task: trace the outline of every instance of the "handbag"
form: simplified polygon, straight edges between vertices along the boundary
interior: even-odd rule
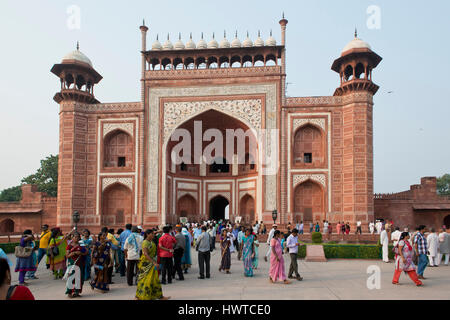
[[[18,258],[26,258],[30,257],[33,251],[33,249],[32,247],[28,247],[16,246],[15,249],[15,256]]]
[[[47,251],[47,255],[50,256],[55,256],[59,255],[59,248],[55,246],[55,247],[48,248]]]

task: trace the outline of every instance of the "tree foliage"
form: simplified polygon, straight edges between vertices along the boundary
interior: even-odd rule
[[[443,195],[450,195],[450,174],[445,174],[441,177],[437,178],[437,190],[438,194]]]
[[[39,192],[46,192],[50,196],[57,197],[58,169],[58,156],[51,155],[45,159],[40,161],[41,165],[37,172],[27,177],[23,178],[21,182],[24,184],[30,184],[37,185]]]
[[[0,202],[7,202],[20,201],[22,196],[22,191],[20,186],[14,186],[16,187],[7,188],[0,192]]]
[[[38,191],[47,193],[50,196],[57,197],[58,171],[58,156],[51,155],[46,158],[40,161],[41,165],[39,169],[33,174],[26,177],[21,180],[22,184],[30,184],[38,186]],[[6,189],[0,192],[0,202],[15,201],[19,201],[22,195],[21,186],[17,186],[10,188]]]

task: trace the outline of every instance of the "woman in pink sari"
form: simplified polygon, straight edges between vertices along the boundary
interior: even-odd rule
[[[292,283],[286,279],[283,255],[280,239],[281,233],[279,230],[276,230],[270,244],[272,252],[270,258],[269,279],[271,283],[275,283],[278,279],[282,280],[286,284]]]

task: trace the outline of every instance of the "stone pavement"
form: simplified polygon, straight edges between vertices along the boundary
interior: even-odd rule
[[[263,257],[267,250],[267,244],[262,244],[260,248],[259,267],[253,278],[244,278],[242,261],[237,260],[237,254],[232,254],[231,275],[220,273],[218,269],[220,262],[220,253],[216,250],[212,253],[211,264],[211,279],[199,280],[198,275],[197,253],[192,249],[193,266],[185,277],[185,281],[174,280],[172,284],[163,285],[163,291],[165,295],[177,300],[269,300],[274,299],[278,300],[289,299],[303,300],[316,299],[320,300],[351,299],[373,300],[388,299],[415,299],[419,300],[430,299],[450,299],[450,267],[442,265],[437,268],[427,268],[425,274],[424,287],[416,287],[405,273],[400,277],[400,286],[391,285],[394,267],[393,263],[386,264],[381,261],[363,260],[330,260],[326,262],[307,262],[299,260],[299,270],[304,279],[300,282],[294,279],[290,285],[278,284],[270,284],[268,278],[269,263],[264,261]],[[28,280],[30,289],[37,299],[46,300],[54,300],[69,299],[64,295],[65,289],[65,281],[53,279],[42,261],[37,274],[39,280]],[[134,299],[136,287],[128,287],[125,278],[115,274],[109,293],[104,294],[91,290],[89,284],[85,283],[82,300],[129,300]],[[371,276],[367,272],[367,268],[373,265],[378,266],[381,271],[381,285],[379,290],[375,289],[371,290],[367,289],[367,279]],[[289,265],[289,256],[284,254],[286,272]],[[13,283],[17,283],[18,273],[13,273]],[[14,255],[9,255],[10,259],[15,260]]]

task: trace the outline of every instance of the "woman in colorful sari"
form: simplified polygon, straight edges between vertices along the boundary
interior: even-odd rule
[[[136,300],[166,300],[171,297],[163,297],[161,284],[159,280],[158,271],[157,256],[156,252],[157,246],[153,240],[154,236],[154,230],[147,230],[145,233],[145,239],[142,244],[142,254],[138,266],[139,270],[136,294]]]
[[[255,236],[254,242],[254,246],[255,254],[253,261],[253,268],[256,270],[258,267],[259,249],[259,242],[258,237],[257,235],[253,235]]]
[[[32,251],[29,257],[17,257],[16,263],[15,272],[19,272],[19,285],[24,286],[29,285],[25,281],[25,276],[27,272],[32,271],[36,271],[36,265],[33,260],[33,256]],[[32,242],[34,241],[34,237],[31,230],[25,230],[20,241],[20,247],[32,247]]]
[[[286,280],[286,276],[285,271],[283,255],[280,239],[282,233],[278,230],[276,230],[272,239],[270,243],[271,251],[270,260],[269,279],[271,283],[275,283],[278,279],[283,281],[285,285],[286,284],[290,284],[290,281]]]
[[[185,248],[183,256],[181,260],[181,265],[182,269],[186,275],[188,273],[188,269],[190,268],[192,264],[191,257],[191,249],[192,237],[191,235],[186,228],[182,228],[182,233],[185,237]]]
[[[91,255],[92,251],[91,248],[93,243],[93,239],[90,234],[90,232],[87,228],[83,231],[83,235],[81,240],[84,245],[86,249],[87,253],[85,257],[85,264],[83,274],[83,281],[87,281],[90,280],[91,276]]]
[[[253,259],[255,255],[254,244],[254,237],[250,228],[245,229],[245,234],[242,240],[241,247],[242,257],[244,265],[244,275],[247,277],[253,277]]]
[[[63,236],[60,228],[52,228],[52,233],[50,238],[49,245],[47,253],[47,264],[50,265],[50,270],[52,270],[54,275],[55,280],[62,278],[65,272],[66,266],[66,252],[67,242],[66,240],[69,234]]]
[[[75,297],[79,297],[82,291],[83,284],[84,280],[84,275],[85,257],[87,254],[87,249],[82,241],[78,232],[75,232],[72,234],[72,238],[66,249],[66,256],[68,260],[68,267],[65,275],[63,279],[66,279],[66,293],[70,298]]]
[[[95,275],[94,279],[90,283],[92,290],[97,289],[103,293],[107,293],[109,291],[109,287],[110,279],[108,275],[108,269],[111,263],[111,243],[107,239],[107,234],[102,232],[98,237],[98,241],[94,245],[92,253],[92,261],[95,271]]]
[[[230,237],[229,237],[227,229],[222,229],[221,238],[220,236],[221,256],[221,262],[220,266],[219,271],[224,271],[228,274],[230,274],[231,260],[231,250],[230,252],[231,241]]]
[[[416,268],[413,262],[414,250],[409,241],[410,236],[408,232],[403,232],[400,237],[400,239],[396,247],[395,266],[395,270],[393,279],[392,283],[399,286],[399,280],[402,270],[406,273],[417,286],[422,286],[423,284],[418,278],[416,271]]]

